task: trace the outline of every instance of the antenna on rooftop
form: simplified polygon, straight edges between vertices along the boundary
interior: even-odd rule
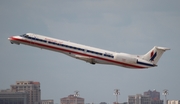
[[[118,104],[118,95],[120,95],[119,89],[115,89],[114,91],[114,95],[116,95],[116,104]]]
[[[75,92],[74,96],[76,97],[76,101],[75,104],[77,104],[77,97],[81,95],[77,94],[80,92],[76,90],[77,91],[73,91]]]
[[[162,94],[165,96],[164,100],[164,104],[167,104],[167,96],[166,98],[167,94],[169,94],[167,89],[164,89]]]
[[[78,93],[80,92],[76,90],[77,91],[73,91],[75,92],[74,96],[76,97],[80,95]]]

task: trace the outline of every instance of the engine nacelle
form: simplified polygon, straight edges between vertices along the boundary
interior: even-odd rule
[[[128,54],[123,53],[119,53],[115,55],[115,59],[118,61],[131,64],[136,64],[137,62],[137,58],[134,57]]]

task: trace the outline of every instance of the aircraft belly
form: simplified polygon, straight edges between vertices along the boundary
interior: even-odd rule
[[[101,64],[114,64],[111,62],[99,59],[95,59],[96,63]]]

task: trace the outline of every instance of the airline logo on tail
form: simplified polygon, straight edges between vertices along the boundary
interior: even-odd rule
[[[155,57],[157,56],[157,52],[153,53],[155,52],[153,51],[152,50],[151,55],[150,61],[154,61]]]

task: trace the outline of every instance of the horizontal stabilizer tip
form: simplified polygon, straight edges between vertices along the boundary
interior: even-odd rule
[[[170,48],[164,47],[157,47],[156,45],[156,48],[162,50],[167,51],[165,50],[170,50]]]

